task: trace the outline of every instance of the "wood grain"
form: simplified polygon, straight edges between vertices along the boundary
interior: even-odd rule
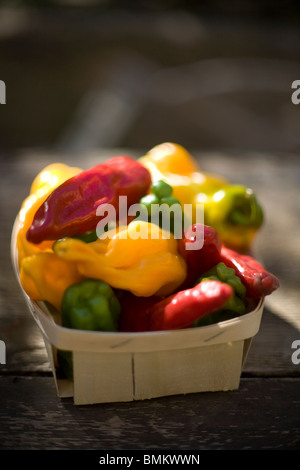
[[[242,379],[239,391],[193,394],[148,400],[131,403],[79,406],[75,407],[70,399],[59,400],[56,396],[52,379],[45,377],[0,377],[0,398],[1,402],[0,417],[0,435],[1,449],[58,450],[123,450],[230,450],[289,450],[300,449],[300,423],[299,378],[271,379],[256,378]]]

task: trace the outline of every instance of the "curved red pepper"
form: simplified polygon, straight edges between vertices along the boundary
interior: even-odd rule
[[[170,296],[148,308],[147,313],[149,317],[150,327],[150,331],[168,330],[181,329],[189,327],[197,320],[210,313],[223,307],[233,293],[232,288],[227,284],[219,281],[210,280],[206,281],[202,281],[193,288],[184,290]]]
[[[237,276],[241,279],[247,290],[247,296],[256,299],[258,299],[270,294],[279,287],[279,281],[277,277],[265,270],[265,269],[259,262],[249,255],[244,255],[240,254],[234,250],[230,249],[223,245],[221,249],[221,261],[227,266],[234,269]]]
[[[103,163],[81,172],[63,183],[54,190],[36,212],[32,224],[26,234],[28,242],[39,243],[45,240],[56,240],[60,238],[81,234],[87,231],[95,229],[100,219],[96,215],[96,210],[100,204],[112,204],[116,210],[116,216],[118,216],[118,208],[119,196],[127,196],[127,207],[138,202],[147,192],[151,184],[151,176],[149,171],[138,162],[127,156],[116,156]]]

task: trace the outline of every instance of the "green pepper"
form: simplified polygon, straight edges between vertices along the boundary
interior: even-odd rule
[[[118,322],[121,310],[120,304],[112,288],[104,281],[93,279],[85,279],[69,286],[64,293],[61,306],[62,318],[62,326],[77,329],[97,331],[118,331]]]
[[[168,229],[173,235],[176,229],[181,233],[183,224],[183,216],[182,207],[178,199],[172,196],[173,189],[169,184],[162,180],[158,180],[151,185],[150,189],[151,193],[141,198],[140,203],[146,208],[148,217],[148,222],[156,223],[163,229]],[[171,218],[166,221],[164,214],[164,206],[164,205],[173,210],[167,210],[165,214]]]
[[[213,227],[218,233],[223,243],[228,246],[237,247],[241,251],[247,251],[252,242],[254,237],[261,226],[263,222],[264,216],[262,208],[258,202],[256,196],[252,190],[242,185],[229,185],[207,196],[205,200],[204,209],[205,224]]]
[[[96,241],[98,237],[97,238],[97,234],[96,230],[89,230],[91,231],[87,231],[81,234],[71,236],[73,237],[71,238],[75,238],[85,242],[86,243],[88,243]]]
[[[87,231],[81,234],[75,235],[74,234],[71,238],[79,239],[80,240],[86,243],[90,243],[96,241],[98,237],[97,234],[96,230],[90,230],[92,231]],[[52,248],[54,249],[55,245],[63,239],[58,239],[53,242]]]
[[[197,282],[200,282],[208,280],[215,280],[223,282],[231,286],[233,290],[233,294],[221,309],[195,322],[194,326],[203,326],[232,318],[246,313],[246,306],[245,302],[246,292],[246,288],[239,277],[235,275],[235,270],[226,266],[223,262],[220,262],[200,277]]]

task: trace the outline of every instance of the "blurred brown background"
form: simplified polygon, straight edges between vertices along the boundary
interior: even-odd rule
[[[97,147],[127,147],[143,151],[163,141],[175,141],[191,149],[205,150],[218,149],[224,150],[298,153],[300,149],[300,107],[291,102],[291,83],[300,77],[300,7],[297,1],[228,2],[216,1],[193,2],[171,1],[82,1],[78,0],[52,1],[20,1],[0,3],[0,79],[6,82],[6,105],[0,106],[0,149],[4,156],[18,149],[38,147],[80,152]]]

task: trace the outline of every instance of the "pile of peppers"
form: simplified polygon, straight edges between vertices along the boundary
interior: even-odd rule
[[[229,182],[220,176],[203,172],[194,158],[182,146],[172,143],[165,143],[155,147],[139,159],[121,155],[114,157],[87,170],[58,163],[47,166],[34,179],[28,196],[21,206],[18,219],[17,246],[21,285],[31,299],[48,303],[58,311],[61,326],[83,330],[136,332],[156,331],[199,327],[241,315],[253,310],[259,299],[270,294],[279,287],[278,279],[249,254],[254,238],[263,223],[263,211],[252,190]],[[171,221],[169,232],[149,217],[141,220],[127,213],[115,227],[105,211],[108,206],[113,207],[117,216],[122,212],[119,203],[121,196],[127,196],[127,205],[142,204],[149,216],[152,205],[157,203],[176,204],[182,212],[185,204],[204,203],[204,222],[200,228],[197,220],[191,220],[188,230],[183,231],[180,239],[174,236],[174,220]],[[187,248],[196,241],[197,228],[203,231],[203,245],[194,251]],[[148,237],[135,236],[144,231],[148,232]],[[97,236],[99,226],[103,227],[101,237]]]

